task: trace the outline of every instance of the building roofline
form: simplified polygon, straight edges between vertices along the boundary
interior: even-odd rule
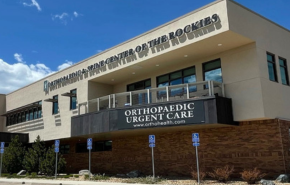
[[[210,3],[192,11],[186,14],[176,18],[170,21],[159,26],[141,34],[123,42],[112,47],[101,52],[91,56],[72,65],[62,70],[49,75],[34,82],[22,87],[11,92],[6,94],[7,95],[9,95],[17,91],[22,89],[39,82],[46,78],[50,77],[58,73],[76,66],[81,64],[95,57],[103,54],[107,52],[120,46],[130,42],[143,36],[150,33],[155,31],[161,28],[177,21],[190,15],[200,11],[213,5],[223,1],[229,1],[235,4],[264,19],[285,30],[286,31],[290,32],[290,30],[278,24],[263,16],[244,6],[238,3],[233,0],[217,0]]]
[[[170,21],[159,26],[141,34],[134,37],[119,44],[112,47],[101,52],[91,56],[72,65],[62,70],[47,76],[27,85],[22,87],[7,94],[8,95],[9,95],[17,91],[22,89],[39,82],[40,81],[62,71],[69,69],[78,65],[82,63],[95,57],[103,54],[109,51],[127,43],[139,38],[143,36],[159,29],[170,24],[179,20],[192,14],[200,11],[206,8],[223,1],[227,1],[225,0],[217,0],[213,2],[201,7],[190,12],[186,14],[176,18]]]

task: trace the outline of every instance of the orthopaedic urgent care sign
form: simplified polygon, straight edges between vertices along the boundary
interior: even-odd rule
[[[154,105],[148,105],[143,107],[139,107],[124,109],[118,111],[118,126],[120,129],[137,128],[156,127],[165,126],[169,126],[198,123],[204,123],[205,121],[204,105],[203,101],[196,101],[192,102],[179,102],[162,104]]]

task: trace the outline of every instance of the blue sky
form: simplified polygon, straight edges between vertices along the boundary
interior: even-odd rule
[[[1,26],[0,31],[0,93],[4,94],[8,93],[43,77],[51,73],[62,69],[74,63],[76,63],[101,51],[107,49],[165,23],[214,1],[215,0],[177,0],[179,1],[168,0],[95,0],[0,0],[0,22]],[[290,29],[289,10],[290,4],[289,0],[237,0],[235,1],[249,8],[271,20],[289,29]]]

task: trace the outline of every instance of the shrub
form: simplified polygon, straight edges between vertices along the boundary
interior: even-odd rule
[[[226,183],[224,182],[226,182],[230,179],[230,175],[232,174],[234,170],[234,166],[231,166],[227,165],[222,168],[218,168],[214,169],[214,171],[213,172],[209,172],[208,175],[214,179],[220,182]]]
[[[37,177],[37,173],[36,172],[32,172],[31,174],[31,178],[36,178]]]
[[[193,170],[191,173],[192,178],[197,181],[198,181],[198,175],[197,171]],[[206,176],[206,173],[202,170],[199,171],[199,176],[201,182]]]
[[[29,148],[27,152],[25,154],[23,163],[24,167],[28,172],[39,171],[40,171],[40,165],[44,158],[46,150],[44,142],[41,139],[39,135],[38,135],[36,139],[32,145],[32,148]]]
[[[254,170],[245,170],[241,173],[239,174],[241,174],[241,178],[249,184],[255,184],[256,181],[258,181],[266,175],[264,172],[262,175],[261,171],[256,168],[252,169]]]
[[[30,175],[28,171],[25,175],[26,176],[28,177]]]
[[[85,176],[85,179],[89,179],[89,175],[87,173]]]
[[[42,172],[49,176],[51,176],[55,175],[55,165],[56,155],[54,151],[54,145],[51,147],[47,149],[49,150],[46,151],[44,159],[41,161],[40,170]],[[65,168],[66,164],[66,162],[62,156],[61,153],[58,153],[57,172],[63,172]]]
[[[23,169],[22,164],[24,157],[25,152],[25,148],[24,148],[19,140],[19,136],[17,135],[14,137],[13,137],[11,142],[7,148],[5,148],[5,152],[3,156],[3,165],[7,172],[11,174],[13,173],[17,173],[21,170]]]
[[[73,177],[78,178],[79,178],[79,175],[73,175]]]

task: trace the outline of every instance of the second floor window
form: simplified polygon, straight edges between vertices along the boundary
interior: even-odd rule
[[[271,81],[278,82],[277,77],[276,71],[275,56],[273,54],[267,53],[267,58],[268,68],[269,78]]]
[[[58,114],[59,111],[58,106],[58,95],[54,96],[53,95],[53,99],[54,101],[53,100],[52,114]]]
[[[70,96],[70,108],[71,110],[76,109],[77,105],[77,90],[75,89],[73,90],[72,90],[69,92],[73,95]]]
[[[287,85],[289,85],[289,80],[287,67],[287,63],[286,59],[280,58],[279,56],[279,62],[281,77],[282,84]]]

